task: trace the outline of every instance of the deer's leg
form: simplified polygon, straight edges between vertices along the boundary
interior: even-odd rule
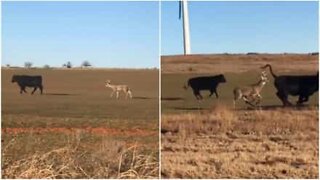
[[[251,105],[252,107],[256,107],[246,98],[248,97],[243,96],[242,98],[245,102],[247,104]]]
[[[260,104],[262,97],[259,93],[257,96],[257,98],[256,105],[260,105]]]
[[[241,95],[235,91],[234,92],[234,97],[233,101],[234,109],[236,109],[236,103],[240,98],[241,100],[241,96],[243,95]]]
[[[129,94],[129,97],[131,100],[132,96],[131,90],[128,90],[127,93],[128,96]]]
[[[126,95],[126,100],[128,96],[131,98],[131,96],[130,92],[131,94],[130,90],[126,90],[128,91],[125,91]]]
[[[113,97],[114,92],[115,93],[114,89],[110,95],[110,97]]]
[[[116,97],[118,100],[119,96],[119,91],[116,91]]]

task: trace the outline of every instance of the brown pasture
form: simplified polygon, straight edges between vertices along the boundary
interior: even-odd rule
[[[2,71],[2,87],[1,91],[2,99],[2,174],[3,178],[106,178],[110,177],[137,178],[158,177],[158,111],[159,107],[158,88],[158,70],[128,69],[40,69],[6,68]],[[12,74],[42,75],[44,90],[43,96],[37,90],[34,95],[30,95],[31,89],[27,89],[28,94],[20,94],[17,83],[11,83]],[[103,86],[108,78],[115,84],[126,84],[132,89],[133,99],[125,99],[124,94],[120,94],[120,99],[110,98],[111,90]]]
[[[262,109],[249,109],[244,103],[240,103],[236,111],[232,106],[232,89],[237,85],[251,84],[256,81],[260,71],[259,67],[268,63],[272,65],[276,74],[314,74],[318,69],[318,57],[305,54],[287,54],[233,55],[215,55],[162,56],[162,106],[161,139],[161,176],[165,178],[318,178],[319,143],[318,93],[312,96],[309,102],[304,107],[297,107],[283,108],[275,95],[275,90],[273,86],[273,79],[268,71],[270,82],[262,92]],[[182,88],[187,79],[194,76],[217,74],[224,73],[228,82],[218,87],[220,98],[206,98],[201,102],[197,102],[190,89],[186,91]],[[297,97],[290,97],[291,102],[295,101]]]

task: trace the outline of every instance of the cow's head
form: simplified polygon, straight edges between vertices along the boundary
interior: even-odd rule
[[[11,80],[12,83],[17,82],[18,76],[17,75],[13,75],[12,78],[12,82]]]
[[[221,75],[218,75],[219,79],[219,82],[224,83],[226,82],[226,80],[223,74],[219,74]]]

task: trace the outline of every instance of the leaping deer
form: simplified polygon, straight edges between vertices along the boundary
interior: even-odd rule
[[[255,106],[259,104],[262,98],[262,97],[260,94],[264,86],[268,81],[267,75],[265,71],[264,70],[261,74],[259,82],[256,83],[248,86],[238,87],[233,90],[234,98],[234,108],[235,108],[237,100],[242,99],[248,104],[254,107]],[[255,105],[251,104],[256,100],[257,100]]]

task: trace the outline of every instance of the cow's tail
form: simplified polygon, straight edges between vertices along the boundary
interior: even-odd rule
[[[269,70],[271,74],[274,78],[277,78],[277,75],[275,75],[270,64],[267,64],[264,66],[260,68],[263,69],[269,68]]]
[[[184,84],[183,88],[186,90],[187,90],[190,85],[190,84],[189,80],[188,82]]]

